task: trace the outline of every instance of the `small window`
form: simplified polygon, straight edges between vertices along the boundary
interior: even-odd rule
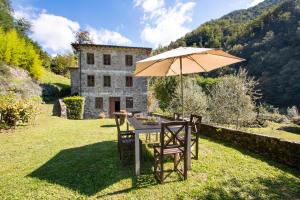
[[[133,108],[133,97],[126,97],[126,108]]]
[[[87,78],[87,83],[89,87],[91,87],[95,86],[95,79],[94,75],[88,75]]]
[[[133,85],[133,80],[131,76],[126,76],[126,87],[132,87]]]
[[[94,64],[94,54],[92,53],[87,53],[87,64]]]
[[[106,65],[111,65],[111,55],[109,54],[104,54],[103,57],[103,64]]]
[[[109,76],[104,76],[104,87],[111,87],[111,77]]]
[[[96,97],[95,100],[95,108],[98,109],[103,109],[103,98],[101,97]]]
[[[133,56],[131,55],[126,55],[125,58],[126,62],[126,66],[132,66],[133,64]]]

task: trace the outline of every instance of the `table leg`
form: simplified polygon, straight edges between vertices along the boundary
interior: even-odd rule
[[[187,156],[188,166],[188,170],[192,169],[191,168],[191,128],[190,126],[188,130],[187,141],[187,147],[188,145],[187,152]]]
[[[136,175],[140,175],[140,148],[139,139],[139,135],[137,132],[135,135],[135,173]]]

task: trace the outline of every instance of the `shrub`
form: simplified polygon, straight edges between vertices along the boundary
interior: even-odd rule
[[[298,110],[296,106],[292,106],[291,109],[289,106],[287,109],[287,117],[291,120],[298,119],[299,117],[299,115]]]
[[[262,122],[265,121],[267,121],[279,123],[287,122],[289,121],[287,117],[286,116],[279,113],[278,108],[274,108],[273,106],[264,105],[260,105],[258,108],[258,112],[257,119]]]
[[[19,124],[22,123],[27,123],[34,119],[37,113],[37,109],[39,102],[40,104],[40,99],[38,98],[21,98],[12,93],[9,93],[5,95],[0,95],[0,128],[9,128],[14,127]]]
[[[78,96],[71,96],[73,97],[68,97],[64,98],[64,103],[66,104],[67,110],[67,115],[68,119],[83,119],[84,104],[85,100],[84,97]]]

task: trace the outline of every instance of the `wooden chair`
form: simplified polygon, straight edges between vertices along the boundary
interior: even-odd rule
[[[191,153],[194,159],[198,160],[199,154],[199,141],[200,129],[201,125],[202,117],[197,115],[192,115],[190,116],[191,132],[191,147],[195,146],[195,152],[194,154],[191,150]]]
[[[122,131],[120,126],[120,122],[124,116],[120,114],[115,114],[115,118],[118,136],[118,150],[121,162],[124,164],[128,164],[133,160],[134,156],[134,151],[135,145],[134,147],[135,141],[135,136],[134,132],[129,130],[127,125],[126,131]]]
[[[177,172],[185,181],[187,178],[187,164],[188,160],[187,155],[187,142],[188,126],[189,122],[178,121],[176,122],[162,123],[161,127],[160,142],[160,146],[154,147],[154,173],[155,177],[160,183],[164,183],[164,180],[173,172]],[[174,166],[173,170],[166,170],[164,167],[164,161],[167,156],[173,158]],[[181,133],[184,133],[183,140],[179,138]],[[177,131],[173,131],[172,127],[178,130]],[[179,168],[181,164],[181,170]]]

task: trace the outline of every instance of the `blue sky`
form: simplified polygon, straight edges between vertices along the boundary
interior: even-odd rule
[[[12,0],[16,18],[25,17],[31,21],[32,25],[32,31],[30,36],[35,40],[40,43],[43,48],[52,55],[59,53],[65,53],[71,50],[70,44],[74,39],[74,32],[81,30],[89,30],[95,43],[107,44],[124,45],[143,46],[155,48],[159,45],[166,45],[175,40],[207,21],[218,18],[234,10],[247,8],[256,5],[263,0]]]

